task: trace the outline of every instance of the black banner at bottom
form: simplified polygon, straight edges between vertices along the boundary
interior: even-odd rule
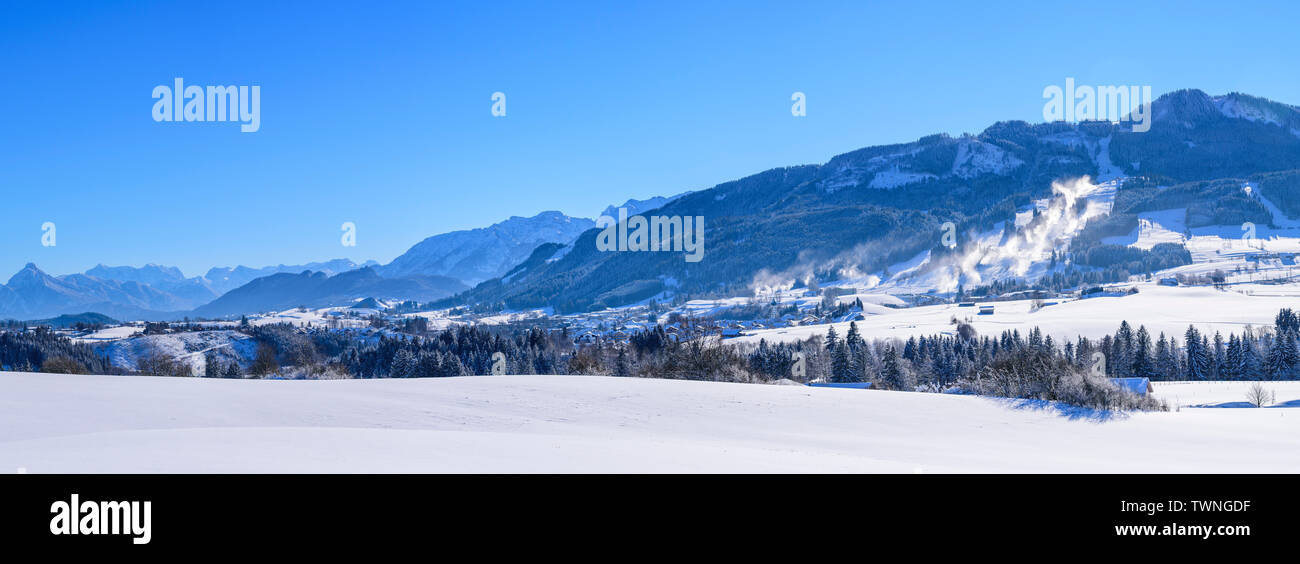
[[[1292,476],[1028,475],[682,476],[236,475],[11,475],[0,477],[0,493],[5,501],[0,519],[0,537],[8,548],[19,546],[55,550],[87,549],[134,554],[269,547],[332,549],[346,546],[433,549],[469,548],[484,556],[594,553],[614,557],[677,553],[690,547],[722,554],[808,554],[864,544],[923,551],[974,546],[986,549],[1038,547],[1081,554],[1127,547],[1199,554],[1279,545],[1293,539],[1300,498]]]

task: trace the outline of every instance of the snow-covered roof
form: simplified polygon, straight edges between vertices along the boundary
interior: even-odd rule
[[[1122,389],[1140,395],[1145,395],[1152,390],[1149,379],[1145,377],[1128,377],[1126,378],[1112,378],[1112,381]]]

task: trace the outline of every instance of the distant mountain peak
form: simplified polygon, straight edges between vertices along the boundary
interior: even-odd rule
[[[11,286],[25,284],[29,284],[33,282],[39,282],[43,283],[49,280],[55,280],[54,278],[43,271],[34,263],[28,262],[25,266],[11,277],[7,284]]]
[[[687,191],[671,196],[656,196],[642,200],[638,199],[630,199],[620,205],[608,205],[597,217],[606,216],[617,219],[620,208],[626,209],[629,216],[642,214],[661,207],[693,192]]]
[[[514,216],[487,227],[443,233],[424,239],[388,264],[377,269],[379,274],[386,277],[420,276],[447,276],[472,284],[500,276],[527,258],[534,249],[544,243],[568,243],[596,224],[591,219],[568,216],[558,211],[547,210],[530,217]]]
[[[1221,118],[1224,116],[1215,105],[1211,97],[1201,90],[1193,89],[1186,89],[1167,93],[1157,98],[1152,104],[1152,117],[1154,122],[1175,122],[1187,127]]]

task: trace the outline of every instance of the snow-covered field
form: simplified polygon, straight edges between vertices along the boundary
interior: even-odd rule
[[[88,343],[92,344],[110,342],[125,339],[143,332],[144,326],[122,325],[96,331],[81,337],[76,337],[72,339],[77,342]]]
[[[1299,308],[1294,285],[1259,286],[1255,287],[1235,287],[1231,290],[1218,290],[1211,287],[1168,287],[1148,283],[1135,285],[1141,290],[1137,294],[1064,300],[1048,299],[1059,303],[1032,312],[1032,300],[978,303],[994,306],[994,315],[978,315],[978,308],[950,304],[899,309],[869,306],[864,313],[866,319],[855,322],[865,338],[907,338],[913,336],[956,333],[951,318],[969,320],[980,335],[995,336],[1006,330],[1017,329],[1023,334],[1036,325],[1060,343],[1082,336],[1094,338],[1113,333],[1125,319],[1136,328],[1143,324],[1155,339],[1161,332],[1181,339],[1190,323],[1211,337],[1216,331],[1241,333],[1247,326],[1260,327],[1271,326],[1280,308]],[[756,342],[764,338],[770,342],[798,340],[827,334],[828,325],[819,325],[753,331],[738,340]],[[844,335],[849,323],[835,323],[837,334]]]
[[[1255,382],[1230,381],[1232,382],[1156,382],[1152,384],[1156,396],[1166,401],[1170,406],[1221,407],[1248,407],[1247,391]],[[1271,392],[1276,398],[1276,407],[1300,407],[1300,381],[1266,381],[1260,383],[1266,391]]]
[[[0,373],[0,469],[12,472],[628,472],[1300,472],[1300,412],[1292,409],[1187,409],[1163,413],[1101,414],[969,396],[601,377],[517,376],[406,380],[272,381]],[[1278,402],[1300,399],[1300,387],[1278,388]],[[1207,386],[1206,398],[1236,394]],[[1193,389],[1205,384],[1168,384]]]
[[[254,325],[262,325],[286,323],[298,327],[325,327],[362,328],[368,326],[369,322],[365,318],[369,316],[381,313],[377,310],[369,309],[360,309],[338,306],[322,308],[301,310],[296,308],[276,313],[250,317],[249,322]],[[343,314],[350,314],[353,318],[343,317]]]

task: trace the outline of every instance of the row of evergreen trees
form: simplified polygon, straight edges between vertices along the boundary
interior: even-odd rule
[[[1300,335],[1300,323],[1295,312],[1288,308],[1278,312],[1273,328],[1245,328],[1240,334],[1230,333],[1226,340],[1220,331],[1209,337],[1190,324],[1184,335],[1181,347],[1176,337],[1167,337],[1162,333],[1154,341],[1143,326],[1134,331],[1126,321],[1115,334],[1103,337],[1097,345],[1107,358],[1106,374],[1116,377],[1146,377],[1156,380],[1290,380],[1300,378],[1300,346],[1296,343]],[[1081,348],[1073,353],[1078,355]]]
[[[494,354],[501,353],[506,361],[501,371],[510,374],[600,374],[735,381],[822,380],[837,382],[871,382],[884,389],[940,391],[978,378],[992,365],[1029,352],[1110,377],[1144,377],[1156,380],[1300,380],[1300,316],[1290,309],[1280,310],[1272,326],[1248,327],[1238,333],[1206,335],[1190,325],[1180,338],[1161,333],[1153,337],[1144,326],[1133,327],[1125,320],[1113,334],[1058,343],[1035,326],[1024,335],[1012,329],[995,336],[979,336],[970,325],[955,319],[952,334],[865,340],[854,322],[842,338],[832,325],[824,336],[795,342],[743,344],[696,339],[680,342],[660,326],[633,334],[626,344],[606,341],[577,346],[564,331],[491,329],[479,326],[460,326],[425,336],[299,329],[286,326],[265,326],[244,329],[259,342],[257,357],[244,369],[227,360],[211,358],[206,376],[215,377],[268,376],[280,373],[282,367],[327,367],[336,373],[359,378],[441,377],[492,373]],[[0,363],[7,369],[120,373],[92,348],[61,337],[46,327],[27,331],[0,333]]]
[[[1154,380],[1300,380],[1300,317],[1289,308],[1280,310],[1272,327],[1246,328],[1239,333],[1206,335],[1190,324],[1181,341],[1162,332],[1154,340],[1144,325],[1135,330],[1124,320],[1116,332],[1097,339],[1082,338],[1059,345],[1035,327],[1023,338],[1018,330],[1009,330],[996,337],[977,337],[970,326],[958,321],[956,334],[912,337],[902,343],[900,352],[895,342],[877,340],[869,343],[860,336],[855,323],[851,323],[847,335],[841,339],[832,327],[822,341],[820,362],[810,364],[812,378],[822,377],[833,382],[874,382],[890,389],[907,389],[909,384],[928,389],[941,389],[977,376],[981,369],[1026,349],[1061,357],[1076,367],[1100,370],[1108,377],[1145,377]],[[761,343],[753,355],[760,359],[796,353],[795,349]],[[785,374],[784,365],[768,360],[759,360],[751,367],[775,378]]]
[[[360,341],[346,346],[336,359],[347,373],[360,378],[382,378],[437,377],[492,373],[493,354],[500,352],[505,358],[504,372],[511,374],[564,374],[573,348],[566,338],[548,333],[538,328],[508,334],[480,327],[462,325],[443,331],[432,337],[383,335],[373,342]]]
[[[113,374],[120,373],[106,359],[97,354],[91,346],[75,342],[58,334],[46,325],[31,329],[0,332],[0,367],[6,370],[21,371],[40,371],[66,373],[86,373]]]

